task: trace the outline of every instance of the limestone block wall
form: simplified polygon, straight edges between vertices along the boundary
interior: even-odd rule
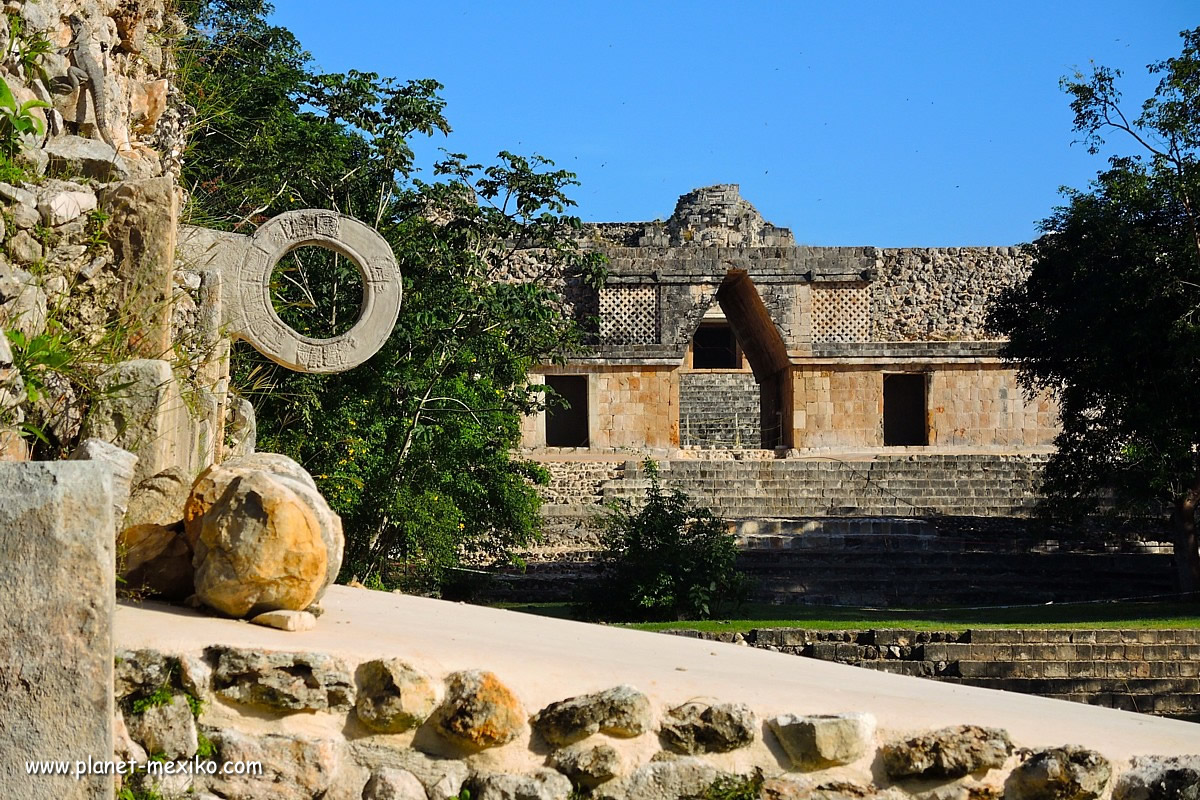
[[[660,464],[663,485],[685,491],[697,502],[711,507],[717,515],[729,519],[817,517],[822,516],[970,516],[1027,517],[1032,513],[1045,455],[956,454],[933,455],[914,452],[848,459],[801,458],[740,460],[675,458]],[[640,462],[626,462],[621,479],[603,485],[604,498],[637,497],[646,487]]]
[[[792,374],[793,399],[793,446],[799,449],[818,448],[867,448],[882,447],[883,382],[881,373],[875,366],[824,368],[795,368]]]
[[[951,247],[931,248],[881,249],[877,278],[871,285],[871,341],[950,340],[984,340],[996,337],[984,330],[987,304],[1005,287],[1025,279],[1032,260],[1017,247]]]
[[[677,369],[666,366],[574,365],[568,367],[540,368],[537,373],[530,376],[533,382],[542,383],[549,374],[586,375],[588,379],[589,449],[601,451],[621,450],[636,453],[651,449],[666,449],[679,447],[678,411],[679,393],[679,378]],[[545,448],[545,411],[527,417],[523,420],[522,437],[524,448]]]
[[[792,384],[794,393],[793,440],[796,449],[825,448],[840,449],[883,448],[884,380],[885,373],[918,372],[928,375],[926,400],[928,441],[929,447],[962,447],[1000,449],[1045,448],[1051,446],[1058,431],[1057,404],[1047,395],[1030,398],[1018,384],[1015,371],[1001,362],[979,360],[975,363],[833,365],[829,367],[797,367],[793,372]]]
[[[1056,401],[1045,395],[1030,397],[1019,385],[1014,371],[1002,365],[974,365],[960,368],[950,365],[932,371],[929,378],[927,403],[931,446],[1049,447],[1058,433],[1058,413]]]
[[[38,380],[36,398],[26,397],[24,407],[0,411],[0,431],[23,420],[39,426],[48,441],[35,455],[48,459],[69,451],[83,434],[119,439],[140,456],[139,469],[155,470],[177,465],[192,473],[219,457],[225,411],[227,345],[220,335],[219,284],[199,273],[175,267],[176,236],[182,195],[177,182],[187,123],[192,113],[172,83],[174,66],[166,43],[183,29],[161,0],[117,3],[113,0],[31,0],[8,3],[0,24],[0,38],[10,49],[45,50],[34,70],[11,58],[0,67],[0,76],[20,102],[39,98],[51,106],[31,112],[46,126],[43,134],[24,137],[6,183],[1,183],[0,329],[18,331],[26,340],[14,346],[14,367],[22,371],[29,342],[44,334],[64,334],[67,362]],[[29,458],[29,450],[20,443],[5,450],[5,458]],[[69,74],[89,76],[72,89]]]

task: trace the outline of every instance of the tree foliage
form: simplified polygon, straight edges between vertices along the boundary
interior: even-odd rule
[[[625,498],[613,506],[603,538],[602,573],[591,606],[613,619],[707,619],[717,614],[722,607],[744,601],[748,580],[736,567],[737,547],[733,536],[709,508],[693,506],[688,496],[680,490],[667,491],[662,488],[656,463],[648,458],[643,466],[650,482],[645,501],[638,507]]]
[[[449,132],[439,84],[429,79],[403,82],[366,72],[318,73],[292,33],[268,23],[269,6],[254,0],[196,0],[185,7],[192,29],[179,49],[185,88],[198,113],[184,172],[197,217],[209,225],[247,231],[275,214],[297,208],[330,208],[368,221],[393,245],[404,279],[404,299],[397,327],[381,352],[363,367],[335,376],[300,375],[281,370],[246,348],[235,354],[235,379],[254,395],[262,447],[293,455],[307,468],[342,519],[349,538],[344,575],[420,588],[435,588],[449,567],[507,559],[536,535],[539,500],[531,484],[546,477],[535,464],[514,457],[521,416],[543,405],[544,395],[524,381],[531,365],[563,359],[580,346],[580,328],[565,310],[556,276],[602,276],[601,261],[575,245],[579,220],[568,213],[574,176],[546,160],[503,152],[488,166],[451,153],[431,168],[432,180],[417,180],[412,138]],[[341,330],[356,317],[361,296],[354,266],[330,254],[299,250],[277,272],[276,310],[290,325],[318,336]]]
[[[1182,55],[1148,67],[1161,78],[1154,95],[1145,101],[1138,116],[1126,115],[1118,87],[1120,71],[1100,66],[1063,82],[1075,114],[1075,127],[1092,153],[1097,153],[1108,133],[1121,133],[1136,145],[1136,153],[1114,157],[1086,191],[1065,191],[1066,203],[1040,224],[1043,234],[1029,249],[1034,261],[1028,281],[1005,292],[991,310],[990,325],[1010,338],[1003,354],[1018,360],[1024,385],[1055,394],[1061,407],[1062,430],[1046,473],[1045,491],[1061,511],[1093,507],[1099,494],[1112,490],[1122,511],[1155,511],[1167,504],[1173,509],[1176,563],[1182,591],[1200,589],[1200,564],[1194,516],[1200,492],[1200,350],[1200,153],[1200,29],[1182,32]]]

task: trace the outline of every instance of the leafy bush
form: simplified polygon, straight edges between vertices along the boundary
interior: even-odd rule
[[[637,508],[628,500],[617,501],[607,522],[602,554],[603,574],[589,605],[596,616],[625,619],[703,619],[713,617],[725,604],[738,604],[744,599],[749,580],[734,567],[737,553],[735,539],[709,508],[693,506],[688,496],[680,490],[666,491],[661,487],[656,463],[648,458],[643,465],[651,483],[644,504]]]

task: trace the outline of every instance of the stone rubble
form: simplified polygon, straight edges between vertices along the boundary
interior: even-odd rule
[[[353,708],[356,690],[353,676],[347,665],[340,659],[322,654],[306,653],[263,652],[229,647],[212,647],[206,653],[215,664],[213,671],[213,689],[219,697],[234,703],[260,706],[284,712],[313,711],[343,711]]]
[[[1005,730],[967,725],[946,728],[911,738],[886,743],[881,750],[884,769],[892,779],[911,777],[953,778],[1003,766],[1013,751],[1013,745]]]
[[[513,741],[520,735],[525,726],[525,711],[519,699],[491,672],[479,670],[454,672],[446,680],[445,699],[435,712],[433,718],[436,730],[450,741],[470,750],[479,750],[501,746]]]
[[[689,703],[668,711],[663,720],[660,735],[667,747],[677,752],[691,755],[728,752],[748,745],[754,741],[757,722],[752,711],[746,705],[726,703],[708,706],[697,703]]]
[[[143,651],[119,653],[114,679],[120,712],[113,722],[119,752],[188,753],[192,739],[173,733],[192,719],[183,692],[228,703],[209,724],[206,709],[197,729],[215,745],[217,760],[263,760],[264,776],[207,776],[195,781],[191,791],[221,798],[358,800],[380,798],[458,800],[466,789],[474,800],[560,800],[587,795],[598,800],[674,800],[700,798],[748,784],[756,768],[762,771],[761,800],[1102,800],[1136,800],[1197,800],[1191,792],[1200,786],[1200,757],[1167,759],[1138,758],[1124,772],[1093,751],[1073,746],[1017,752],[1005,730],[966,725],[885,739],[874,758],[878,734],[871,714],[776,715],[762,729],[772,751],[784,754],[792,764],[750,755],[758,724],[747,707],[734,703],[688,704],[659,710],[638,690],[626,685],[550,703],[528,725],[521,701],[495,674],[479,670],[457,671],[438,678],[393,657],[369,660],[352,667],[329,655],[209,647],[202,658]],[[341,734],[279,733],[276,725],[299,712],[339,715]],[[148,708],[140,720],[130,716],[131,703],[165,686],[173,695],[169,703]],[[546,730],[569,743],[547,748]],[[238,707],[250,726],[244,729],[230,713]]]
[[[622,685],[605,691],[571,698],[551,704],[537,713],[531,720],[531,725],[546,741],[558,746],[570,744],[600,732],[614,736],[626,738],[640,735],[651,729],[652,716],[649,698],[633,687]]]
[[[869,753],[874,739],[876,723],[873,715],[862,713],[811,716],[783,715],[768,719],[768,725],[791,759],[794,766],[803,769],[816,769],[850,763]]]

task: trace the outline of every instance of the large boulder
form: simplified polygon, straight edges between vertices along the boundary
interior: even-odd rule
[[[285,456],[271,453],[254,453],[224,462],[207,470],[197,479],[185,504],[183,513],[187,537],[195,549],[201,536],[203,519],[211,508],[222,503],[234,481],[252,474],[264,475],[289,492],[305,506],[316,523],[316,528],[325,557],[325,575],[313,600],[318,600],[336,579],[343,560],[345,542],[340,517],[330,509],[309,473],[293,460]],[[293,610],[301,610],[306,607],[285,606]]]
[[[185,534],[194,551],[195,587],[198,598],[209,607],[234,617],[253,616],[271,610],[303,610],[313,604],[326,585],[329,572],[328,551],[321,534],[321,525],[309,502],[294,490],[296,483],[259,469],[225,469],[218,466],[208,469],[197,481],[185,507]]]

